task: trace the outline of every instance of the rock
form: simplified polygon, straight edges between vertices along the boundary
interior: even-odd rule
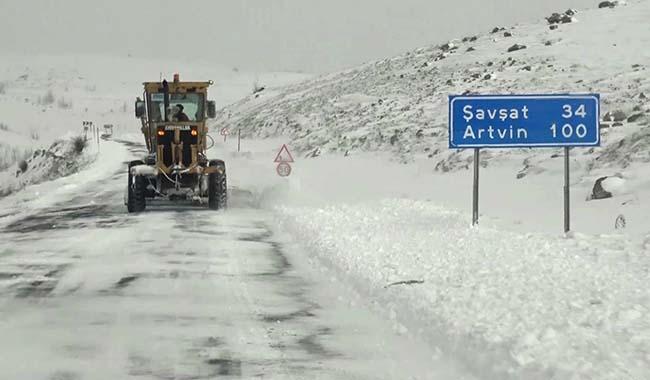
[[[552,42],[550,41],[546,41],[545,44],[545,46],[551,46],[552,44]],[[548,67],[552,67],[552,65],[551,65]]]
[[[556,13],[554,13],[548,17],[546,19],[549,24],[550,24],[570,23],[576,20],[572,17],[575,13],[571,10],[569,10],[562,14]]]
[[[462,40],[462,42],[468,42],[470,38],[471,37],[464,37]]]
[[[599,5],[598,7],[601,8],[613,8],[618,5],[618,2],[616,1],[602,1]]]
[[[612,121],[619,122],[624,121],[627,119],[627,115],[623,111],[619,110],[614,110],[616,111],[610,111],[605,114],[603,118],[604,121]]]
[[[458,48],[451,42],[449,42],[444,44],[439,47],[444,51],[450,51]]]
[[[611,127],[611,125],[609,124],[604,123],[600,123],[600,129],[607,129]]]
[[[621,215],[618,215],[615,221],[615,229],[624,229],[626,226],[626,220],[624,215],[623,214],[619,214]]]
[[[648,95],[647,95],[643,92],[642,91],[639,95],[639,98],[642,99],[648,99]]]
[[[466,51],[467,52],[475,51],[476,49],[473,47],[468,47]]]
[[[564,14],[569,16],[573,16],[577,14],[577,10],[573,9],[568,9]]]
[[[314,150],[309,153],[308,153],[307,157],[313,158],[317,157],[321,155],[321,151],[319,147],[316,147]]]
[[[510,47],[509,47],[507,51],[510,52],[512,52],[525,49],[528,48],[524,45],[520,44],[515,44]]]
[[[487,80],[492,79],[492,75],[491,74],[487,74],[482,78],[485,80]]]
[[[505,28],[501,27],[496,27],[492,29],[491,33],[494,34],[505,30]]]
[[[523,70],[528,71],[532,71],[532,66],[530,65],[526,65],[528,66],[523,67]]]
[[[504,32],[504,37],[511,37],[513,36],[511,32]]]
[[[444,52],[442,53],[437,55],[434,59],[434,61],[439,61],[446,58],[448,56],[449,52]],[[427,62],[426,66],[430,65]]]
[[[416,138],[420,138],[424,137],[424,131],[421,129],[419,129],[416,133]]]
[[[470,42],[474,42],[477,41],[478,37],[476,36],[474,36],[469,39]]]
[[[639,121],[643,121],[645,119],[645,115],[641,113],[636,113],[638,114],[634,114],[627,118],[627,122],[632,123]]]
[[[605,199],[610,198],[613,196],[611,192],[605,190],[602,185],[603,181],[610,177],[605,176],[598,179],[596,181],[593,187],[592,192],[592,193],[589,199],[592,200]]]
[[[454,83],[452,79],[448,79],[446,83],[446,84],[451,86],[455,84]]]
[[[557,24],[553,24],[549,26],[550,31],[551,30],[555,30],[558,29],[558,25]]]
[[[556,24],[560,23],[561,19],[561,15],[558,13],[554,13],[550,16],[545,18],[549,24]]]
[[[494,62],[490,61],[487,63],[488,68],[489,67],[490,67],[494,65]]]
[[[612,127],[622,127],[623,125],[623,123],[617,122],[616,122],[612,124]]]

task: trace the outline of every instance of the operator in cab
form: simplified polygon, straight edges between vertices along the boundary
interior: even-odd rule
[[[172,117],[174,121],[186,122],[190,121],[189,117],[183,112],[184,108],[182,104],[178,104],[174,106],[173,110]]]

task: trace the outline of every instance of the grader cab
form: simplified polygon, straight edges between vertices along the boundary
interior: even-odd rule
[[[144,82],[143,99],[137,98],[135,105],[135,116],[141,120],[141,127],[148,153],[143,159],[130,162],[128,166],[128,185],[125,202],[129,212],[140,212],[145,210],[148,201],[158,198],[174,201],[185,200],[208,205],[211,210],[225,208],[227,201],[226,167],[224,161],[207,157],[208,128],[206,122],[208,118],[214,118],[216,113],[215,103],[207,99],[208,88],[213,82],[181,82],[177,73],[172,82]]]

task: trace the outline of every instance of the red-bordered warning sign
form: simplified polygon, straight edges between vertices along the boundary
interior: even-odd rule
[[[274,161],[276,163],[292,163],[295,161],[294,160],[285,143],[281,148]]]

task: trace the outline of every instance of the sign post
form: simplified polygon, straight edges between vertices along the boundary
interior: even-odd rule
[[[564,188],[564,232],[566,233],[570,231],[570,179],[569,168],[570,170],[569,158],[570,148],[565,146],[564,162],[564,181],[565,179]]]
[[[479,148],[522,148],[545,147],[564,147],[564,232],[570,232],[570,192],[569,155],[571,147],[587,147],[600,145],[600,131],[599,127],[600,99],[598,94],[587,94],[583,95],[485,95],[449,96],[449,149],[474,148],[474,172],[472,225],[478,224],[479,212]]]
[[[473,190],[473,210],[472,214],[473,216],[472,221],[472,225],[478,225],[479,213],[479,167],[480,149],[475,147],[474,152],[474,167]]]

